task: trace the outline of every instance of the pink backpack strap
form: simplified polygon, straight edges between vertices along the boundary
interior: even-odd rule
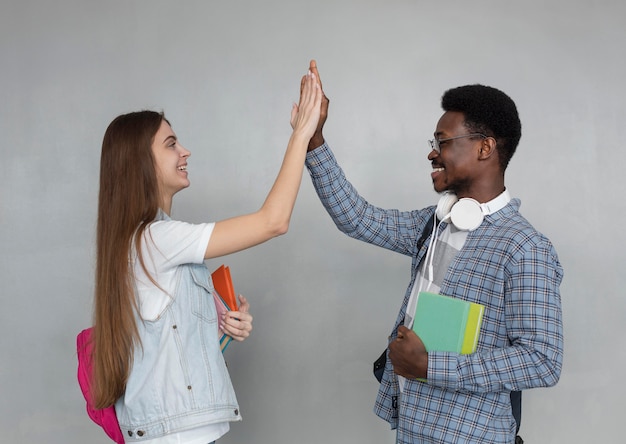
[[[113,405],[104,409],[94,409],[90,391],[92,370],[92,353],[93,349],[92,336],[92,326],[80,332],[77,337],[77,345],[78,367],[77,377],[81,390],[86,402],[86,409],[89,416],[94,422],[104,429],[105,433],[117,444],[124,444],[124,439],[118,423],[114,407]]]

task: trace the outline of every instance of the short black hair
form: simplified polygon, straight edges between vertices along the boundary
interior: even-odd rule
[[[516,106],[512,99],[503,92],[495,88],[478,84],[472,84],[449,89],[442,97],[441,104],[444,111],[461,112],[465,117],[465,126],[472,132],[479,132],[496,139],[501,168],[505,170],[516,149],[521,137],[521,124]]]

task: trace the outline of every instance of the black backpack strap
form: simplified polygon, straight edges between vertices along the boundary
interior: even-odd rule
[[[418,240],[417,243],[417,247],[418,251],[421,249],[426,240],[434,230],[435,214],[434,212],[433,214],[427,222],[421,236]],[[429,229],[429,226],[433,228]]]
[[[522,406],[522,391],[513,391],[510,393],[510,397],[512,409],[512,413],[515,419],[516,423],[516,433],[519,433],[520,428],[521,424]]]
[[[522,397],[522,391],[512,391],[510,394],[511,403],[512,409],[512,413],[514,417],[517,424],[517,428],[516,430],[518,433],[521,425],[521,419]]]

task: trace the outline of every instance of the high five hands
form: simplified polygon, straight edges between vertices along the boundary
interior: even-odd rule
[[[315,60],[310,60],[309,72],[314,76],[322,94],[320,114],[316,129],[310,140],[308,147],[308,151],[311,151],[324,143],[324,139],[322,131],[328,115],[329,100],[324,93],[316,62]],[[303,76],[301,83],[301,94],[304,89],[307,76]]]

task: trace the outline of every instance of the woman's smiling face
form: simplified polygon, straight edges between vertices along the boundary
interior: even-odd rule
[[[187,159],[191,153],[181,145],[171,127],[167,121],[163,120],[158,131],[155,135],[152,144],[152,149],[160,191],[162,198],[171,200],[174,194],[190,185],[187,169]]]

